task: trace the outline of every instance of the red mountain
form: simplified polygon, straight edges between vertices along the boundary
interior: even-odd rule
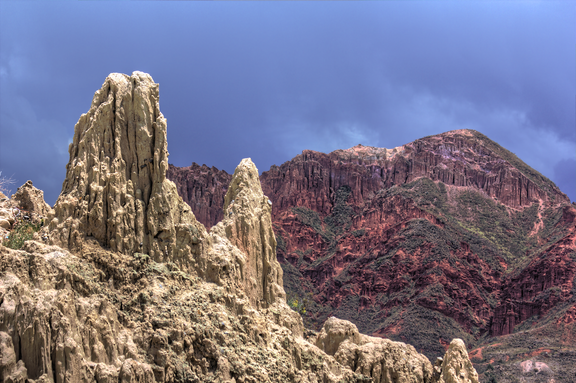
[[[306,322],[314,328],[332,315],[353,321],[361,332],[409,342],[430,357],[441,355],[452,338],[461,337],[474,346],[497,344],[494,337],[525,331],[545,331],[550,353],[559,352],[576,339],[576,282],[576,207],[554,184],[508,151],[476,131],[460,130],[423,138],[393,149],[359,146],[326,154],[307,150],[280,166],[275,166],[261,175],[262,188],[272,202],[278,257],[283,266],[285,287],[290,297],[306,304]],[[224,193],[232,176],[223,171],[194,164],[187,168],[170,167],[167,177],[177,183],[180,195],[189,203],[198,219],[208,227],[220,220]],[[525,356],[507,347],[508,359],[498,357],[500,348],[490,347],[494,361],[480,358],[479,372],[495,363],[509,364]],[[505,339],[529,339],[532,335],[521,338],[511,335]],[[569,356],[564,358],[576,357],[573,347],[569,349]],[[557,383],[566,368],[555,374]]]

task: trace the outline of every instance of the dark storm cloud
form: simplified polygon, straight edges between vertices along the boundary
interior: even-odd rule
[[[243,157],[251,157],[262,171],[290,159],[304,149],[327,151],[359,144],[394,147],[424,136],[461,128],[479,129],[560,185],[575,201],[576,193],[564,178],[576,172],[575,92],[576,82],[573,27],[576,17],[571,3],[535,2],[433,2],[239,3],[158,2],[0,3],[0,106],[0,170],[23,183],[29,178],[47,193],[47,201],[53,203],[59,193],[68,159],[67,148],[76,120],[89,109],[91,98],[110,72],[146,71],[160,84],[160,108],[167,118],[170,162],[186,167],[193,161],[232,171]]]

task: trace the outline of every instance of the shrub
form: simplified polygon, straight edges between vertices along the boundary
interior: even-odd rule
[[[7,240],[4,243],[5,246],[14,249],[18,250],[23,246],[24,242],[33,238],[34,233],[40,230],[41,223],[35,223],[24,221],[17,223],[13,229],[8,236]]]
[[[290,295],[291,296],[287,296],[287,303],[290,308],[295,311],[302,315],[306,315],[307,311],[306,306],[309,304],[308,299]]]

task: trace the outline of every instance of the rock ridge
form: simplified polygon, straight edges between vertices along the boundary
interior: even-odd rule
[[[353,323],[331,317],[317,336],[307,331],[305,340],[301,316],[287,306],[282,272],[276,257],[277,242],[272,227],[272,203],[262,192],[256,167],[250,159],[244,159],[236,169],[224,198],[224,219],[207,232],[177,194],[175,185],[164,177],[167,166],[166,122],[158,108],[158,86],[147,73],[135,72],[130,76],[112,73],[95,96],[89,112],[77,123],[63,190],[49,216],[49,227],[17,250],[0,245],[0,377],[7,382],[215,382],[238,383],[273,382],[317,383],[356,382],[406,382],[423,383],[450,382],[446,367],[437,377],[429,360],[405,343],[361,335]],[[464,359],[465,348],[460,340],[458,358],[446,354],[445,360],[458,360],[461,382],[475,383]]]
[[[428,137],[391,149],[359,145],[327,154],[306,150],[292,160],[263,172],[260,178],[263,192],[272,201],[272,222],[277,242],[278,259],[282,265],[284,285],[290,299],[307,302],[304,322],[319,331],[330,316],[351,320],[365,333],[411,343],[430,358],[443,355],[453,338],[460,338],[480,349],[492,338],[524,331],[539,334],[544,331],[562,349],[574,335],[576,256],[576,211],[565,195],[552,183],[508,151],[477,131],[458,130]],[[224,185],[227,179],[219,175],[210,180],[208,167],[187,170],[174,168],[173,174],[185,181],[200,198],[191,203],[193,211],[208,200],[202,194],[208,185]],[[558,383],[568,370],[559,361],[552,369]],[[530,348],[533,341],[527,336],[512,338]],[[212,209],[218,204],[225,206],[222,196],[209,199]],[[491,358],[477,362],[488,369]],[[513,353],[521,348],[511,348],[510,358],[523,358]],[[495,359],[505,361],[504,355]]]

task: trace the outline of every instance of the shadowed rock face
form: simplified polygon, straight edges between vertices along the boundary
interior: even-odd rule
[[[193,211],[198,221],[203,223],[208,230],[223,219],[223,205],[224,197],[228,189],[232,176],[225,171],[216,169],[215,167],[210,168],[205,165],[201,166],[193,162],[189,167],[180,168],[170,164],[167,172],[166,177],[175,183],[177,187],[179,195],[193,207]]]
[[[49,214],[51,209],[49,205],[44,201],[43,191],[40,190],[34,187],[32,181],[28,180],[25,184],[18,188],[17,192],[12,195],[11,199],[21,208],[32,213],[35,213],[41,216],[45,216]]]
[[[556,218],[549,237],[550,243],[543,241],[546,245],[545,250],[535,255],[525,267],[505,279],[501,289],[502,291],[500,305],[496,307],[490,329],[492,335],[507,335],[513,333],[515,327],[530,318],[543,316],[556,307],[564,305],[576,299],[576,209],[572,206],[568,205],[563,207],[556,212]],[[571,309],[576,311],[576,303],[572,302]],[[567,313],[563,313],[561,317],[566,317]]]

